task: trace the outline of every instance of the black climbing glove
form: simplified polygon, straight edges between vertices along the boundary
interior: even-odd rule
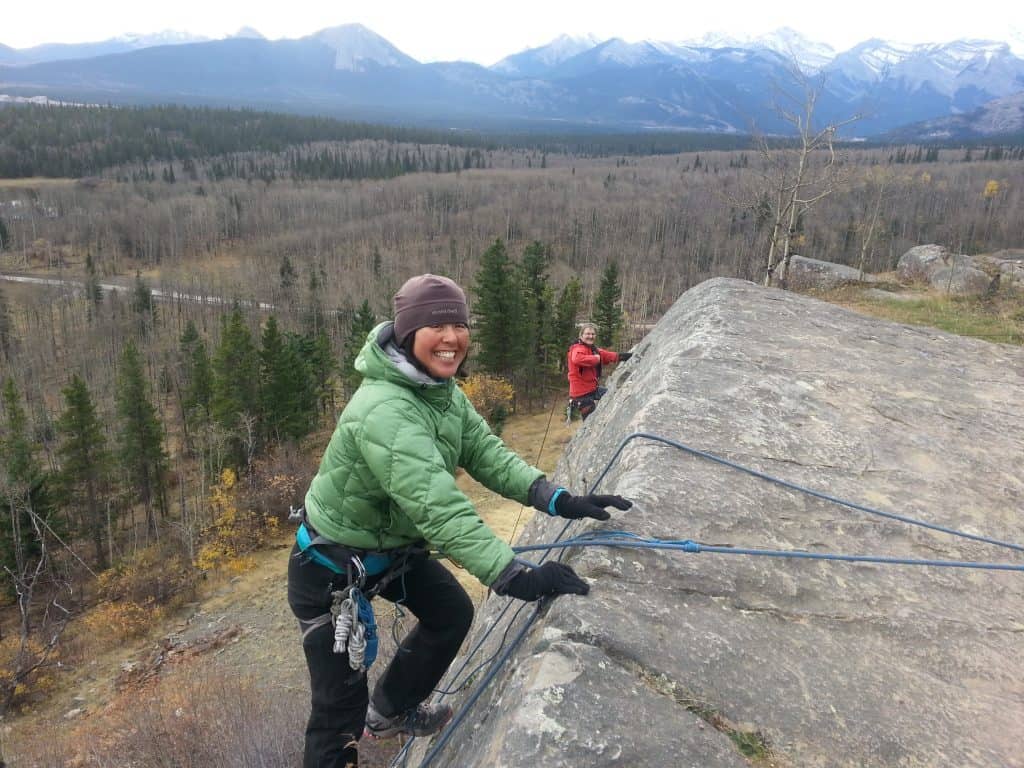
[[[618,362],[624,362],[628,360],[632,357],[632,353],[628,352],[617,352]]]
[[[557,561],[549,561],[537,568],[519,571],[509,582],[502,593],[524,601],[534,601],[545,595],[575,594],[586,595],[589,591],[589,585],[578,576],[571,567]]]
[[[554,511],[558,516],[569,519],[578,519],[586,517],[604,521],[611,517],[604,507],[612,506],[620,510],[627,510],[632,507],[632,502],[618,495],[594,495],[574,496],[563,490],[553,499]]]

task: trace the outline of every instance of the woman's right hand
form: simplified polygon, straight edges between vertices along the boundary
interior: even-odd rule
[[[589,585],[585,582],[567,565],[554,561],[549,561],[538,567],[521,571],[510,581],[505,589],[504,594],[526,601],[534,601],[543,596],[566,594],[586,595],[589,591]]]

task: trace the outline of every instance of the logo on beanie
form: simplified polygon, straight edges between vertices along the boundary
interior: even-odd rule
[[[442,307],[434,309],[430,311],[430,315],[458,315],[462,313],[461,308],[452,306],[450,307]]]

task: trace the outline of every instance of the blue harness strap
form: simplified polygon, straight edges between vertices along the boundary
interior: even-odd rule
[[[304,522],[297,527],[296,540],[301,552],[315,562],[338,574],[346,574],[345,568],[317,549],[318,539],[326,543],[320,536],[313,537],[306,523]],[[388,554],[379,552],[377,553],[367,553],[359,556],[368,576],[376,576],[385,572],[391,567],[394,558]],[[352,555],[358,555],[357,551],[353,551]]]

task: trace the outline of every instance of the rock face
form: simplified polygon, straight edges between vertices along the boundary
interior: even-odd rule
[[[1024,573],[911,566],[891,566],[632,549],[576,548],[563,557],[593,585],[589,597],[561,597],[542,610],[510,657],[430,764],[437,766],[748,766],[744,751],[776,766],[1024,766]],[[555,478],[577,493],[592,486],[623,439],[637,431],[655,433],[781,478],[864,505],[1003,540],[1024,542],[1024,350],[863,317],[808,297],[717,278],[687,292],[610,378],[610,393],[573,439]],[[618,528],[646,536],[744,547],[1024,564],[1023,554],[844,508],[764,481],[651,441],[630,441],[598,489],[634,498],[636,507],[605,522],[573,523],[570,532]],[[509,629],[505,623],[521,604],[492,596],[482,608],[469,649],[493,626],[468,670],[509,644],[535,606],[525,606]],[[538,515],[522,541],[553,542],[567,522]],[[458,707],[481,681],[479,674],[452,703]]]

